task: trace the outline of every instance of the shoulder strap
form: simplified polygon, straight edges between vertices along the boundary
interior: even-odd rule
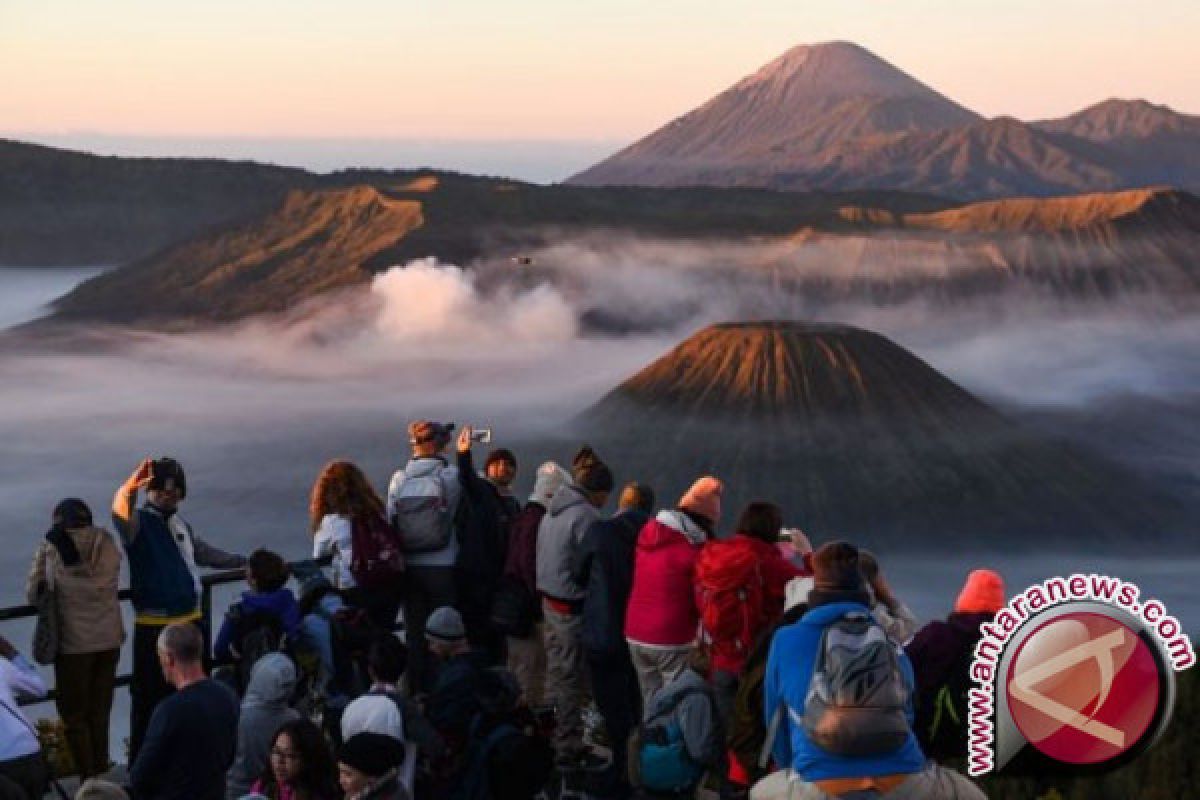
[[[764,742],[758,760],[758,767],[763,770],[767,768],[773,748],[774,742],[778,734],[780,726],[782,722],[784,713],[784,704],[781,702],[776,708],[772,715],[767,728]]]

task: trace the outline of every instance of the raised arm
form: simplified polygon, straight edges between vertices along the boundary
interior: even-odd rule
[[[135,512],[138,493],[148,485],[152,478],[153,463],[151,459],[144,459],[125,482],[117,490],[114,497],[112,509],[112,518],[117,531],[126,545],[131,544],[137,536],[137,519]]]

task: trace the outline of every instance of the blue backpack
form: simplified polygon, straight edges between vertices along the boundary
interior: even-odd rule
[[[711,694],[704,689],[694,688],[680,692],[671,704],[656,716],[654,721],[649,721],[638,729],[633,742],[634,750],[630,759],[633,783],[655,792],[683,792],[695,787],[703,777],[708,766],[695,761],[688,753],[680,725],[674,713],[680,704],[690,696],[698,694],[704,696],[712,704]]]

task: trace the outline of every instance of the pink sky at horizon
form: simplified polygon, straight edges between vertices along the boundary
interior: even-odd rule
[[[513,0],[506,4],[444,1],[438,4],[349,0],[336,8],[316,0],[174,3],[128,0],[28,3],[0,0],[0,135],[84,132],[121,136],[414,138],[631,141],[689,110],[797,44],[839,39],[854,41],[963,105],[990,117],[1005,114],[1027,119],[1062,116],[1109,97],[1142,97],[1190,113],[1200,113],[1200,3],[1166,0],[1152,10],[1120,2],[1061,0],[1053,4],[1014,0],[1000,6],[933,0],[823,3],[770,0],[749,7],[664,0],[650,7],[629,0],[567,5],[543,0]]]

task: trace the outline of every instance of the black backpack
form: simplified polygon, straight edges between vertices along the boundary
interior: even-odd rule
[[[284,652],[286,643],[286,634],[282,621],[278,615],[265,611],[246,612],[241,603],[235,603],[225,612],[234,627],[232,648],[237,656],[236,669],[239,694],[244,694],[253,668],[259,659],[270,653]]]

